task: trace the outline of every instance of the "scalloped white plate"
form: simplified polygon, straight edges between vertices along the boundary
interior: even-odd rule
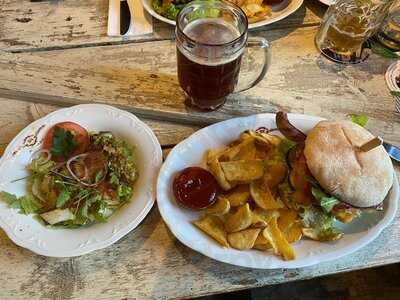
[[[64,121],[73,121],[83,126],[89,131],[110,131],[136,147],[136,152],[138,159],[139,178],[135,185],[135,189],[132,201],[128,204],[122,207],[111,216],[107,223],[95,224],[89,227],[77,229],[49,229],[33,219],[32,215],[27,216],[19,214],[17,210],[9,208],[7,204],[0,201],[0,225],[13,242],[40,255],[56,257],[69,257],[82,255],[111,245],[135,228],[144,218],[154,204],[156,179],[162,162],[162,152],[159,142],[150,128],[131,113],[107,105],[91,104],[84,104],[56,111],[32,123],[20,132],[8,146],[0,160],[0,189],[20,196],[26,193],[26,181],[22,180],[14,183],[9,182],[15,179],[21,178],[27,175],[25,168],[33,152],[40,148],[40,142],[48,129],[54,124]],[[36,144],[34,136],[37,135]]]
[[[225,249],[192,225],[191,221],[199,218],[199,213],[181,208],[175,203],[171,189],[173,179],[177,172],[186,167],[195,165],[204,166],[204,154],[207,149],[222,146],[237,138],[239,133],[247,129],[255,129],[259,127],[276,128],[275,114],[260,114],[247,117],[233,119],[215,124],[200,130],[179,144],[171,151],[160,172],[157,185],[157,201],[160,212],[164,220],[174,235],[185,245],[209,257],[222,262],[245,267],[265,269],[282,268],[296,268],[308,266],[335,259],[354,252],[374,240],[386,226],[388,226],[395,216],[398,204],[399,192],[398,180],[394,173],[394,184],[384,203],[384,211],[365,214],[352,223],[345,225],[338,223],[345,234],[343,238],[336,242],[322,243],[304,239],[294,244],[294,248],[297,256],[296,260],[290,261],[284,261],[271,253],[254,250],[240,251],[233,249]],[[290,114],[289,118],[295,126],[307,133],[321,118],[303,115]]]
[[[287,0],[288,4],[285,6],[281,4],[272,6],[272,11],[270,16],[263,20],[248,25],[249,29],[257,28],[262,26],[271,24],[279,21],[285,18],[293,13],[300,8],[304,0]],[[153,9],[152,4],[152,0],[141,0],[144,8],[147,12],[155,18],[159,20],[174,26],[177,25],[175,21],[167,18],[160,15]]]
[[[396,82],[396,77],[400,76],[400,61],[395,61],[397,62],[392,63],[387,70],[385,76],[386,82],[389,89],[389,91],[395,91],[400,92],[400,89]],[[400,113],[400,97],[398,96],[394,96],[395,100],[395,105],[396,111]]]

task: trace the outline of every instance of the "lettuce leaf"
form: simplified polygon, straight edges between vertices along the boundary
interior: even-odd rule
[[[368,121],[368,117],[364,115],[350,114],[351,121],[356,124],[360,125],[361,127],[365,127]]]
[[[21,208],[21,213],[26,214],[30,214],[38,212],[42,206],[41,205],[35,198],[33,195],[29,194],[26,195],[21,197],[20,196],[19,200]]]
[[[313,239],[321,241],[327,241],[339,239],[342,234],[341,232],[334,228],[333,224],[334,218],[332,215],[324,213],[324,211],[320,208],[312,205],[303,207],[303,211],[300,215],[302,219],[303,224],[308,230],[303,231],[303,233],[310,233],[305,235]]]
[[[322,208],[326,213],[330,213],[335,205],[340,203],[340,201],[336,198],[332,196],[327,195],[325,192],[318,188],[314,186],[313,186],[311,192],[312,190],[312,194],[316,200],[318,200],[319,203]]]

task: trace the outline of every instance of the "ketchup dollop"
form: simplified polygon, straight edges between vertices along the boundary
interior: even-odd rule
[[[173,189],[174,195],[178,203],[188,208],[196,210],[204,209],[212,204],[216,201],[216,196],[218,188],[217,182],[213,175],[208,171],[199,167],[188,167],[181,171],[175,178],[173,184]]]

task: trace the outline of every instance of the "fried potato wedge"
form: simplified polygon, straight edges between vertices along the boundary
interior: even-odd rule
[[[252,221],[252,213],[251,211],[248,203],[247,203],[242,206],[239,207],[235,213],[229,216],[226,220],[225,224],[225,228],[227,232],[235,232],[243,230],[247,228],[251,225]]]
[[[266,227],[273,216],[274,217],[278,217],[279,215],[278,211],[274,210],[265,210],[258,208],[256,208],[256,209],[252,211],[252,227],[261,228]]]
[[[262,160],[238,160],[236,161],[231,161],[221,162],[220,164],[222,168],[223,172],[225,176],[228,181],[236,181],[247,182],[258,179],[262,177],[264,173],[264,165]]]
[[[224,224],[223,223],[218,217],[210,215],[207,215],[202,218],[193,222],[194,225],[200,229],[205,233],[214,239],[224,247],[230,247],[228,242],[227,239],[227,234],[224,228]]]
[[[292,210],[284,209],[280,209],[279,212],[279,217],[277,220],[278,226],[281,231],[284,232],[290,228],[297,220],[299,220],[298,214],[296,211]]]
[[[220,196],[214,204],[209,207],[205,210],[205,213],[211,215],[223,215],[228,213],[230,209],[230,203],[228,199]]]
[[[293,243],[298,241],[302,238],[303,234],[302,229],[303,226],[302,226],[301,222],[297,221],[293,224],[292,224],[284,234],[286,239],[289,243]]]
[[[296,242],[300,240],[303,234],[302,233],[302,225],[297,212],[293,210],[290,210],[282,209],[280,210],[279,211],[279,217],[277,221],[279,229],[281,230],[285,237],[288,242],[291,243]]]
[[[218,159],[218,155],[214,153],[209,153],[211,152],[210,150],[207,156],[207,165],[210,172],[212,173],[223,190],[229,190],[232,188],[232,184],[228,182],[222,169]]]
[[[244,230],[228,234],[227,238],[230,245],[232,247],[239,250],[246,250],[251,249],[254,245],[255,241],[260,233],[261,229],[247,229],[245,230]]]
[[[250,137],[249,137],[242,143],[243,145],[240,150],[237,154],[233,159],[234,160],[254,160],[256,157],[256,147],[254,143],[254,138]]]
[[[282,201],[281,201],[277,198],[275,199],[271,191],[268,186],[269,185],[264,184],[262,180],[258,180],[256,181],[252,181],[250,184],[250,193],[253,199],[257,205],[261,208],[266,210],[284,208],[284,205]]]
[[[239,185],[228,193],[227,195],[226,193],[226,197],[230,203],[230,205],[234,207],[239,206],[240,206],[246,203],[250,196],[249,186],[247,185]]]
[[[280,230],[277,223],[277,218],[275,217],[270,220],[267,227],[262,231],[263,236],[267,239],[273,248],[275,253],[281,255],[284,260],[291,260],[295,259],[295,254],[294,250],[291,246],[286,239],[284,235]]]
[[[264,174],[263,179],[264,183],[268,185],[271,191],[272,190],[285,180],[286,177],[288,172],[288,169],[286,164],[282,162],[278,162],[267,167]]]
[[[253,248],[264,251],[272,248],[271,244],[269,242],[264,236],[261,230],[254,243],[254,244]]]

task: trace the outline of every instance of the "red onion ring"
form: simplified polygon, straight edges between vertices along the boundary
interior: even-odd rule
[[[50,151],[46,149],[40,149],[36,151],[31,155],[30,162],[31,164],[33,160],[39,158],[42,153],[45,153],[46,155],[45,161],[40,164],[41,165],[47,164],[46,163],[50,160],[52,156]]]
[[[88,157],[88,153],[83,153],[70,158],[67,162],[66,165],[67,169],[72,177],[78,182],[83,185],[89,187],[94,187],[96,186],[104,180],[106,176],[106,172],[104,172],[102,179],[95,183],[90,183],[83,181],[83,179],[87,179],[88,175],[88,171],[87,166],[83,163],[85,175],[81,178],[80,178],[73,172],[72,167],[71,168],[73,162],[79,159],[83,158],[84,159],[87,155]]]

